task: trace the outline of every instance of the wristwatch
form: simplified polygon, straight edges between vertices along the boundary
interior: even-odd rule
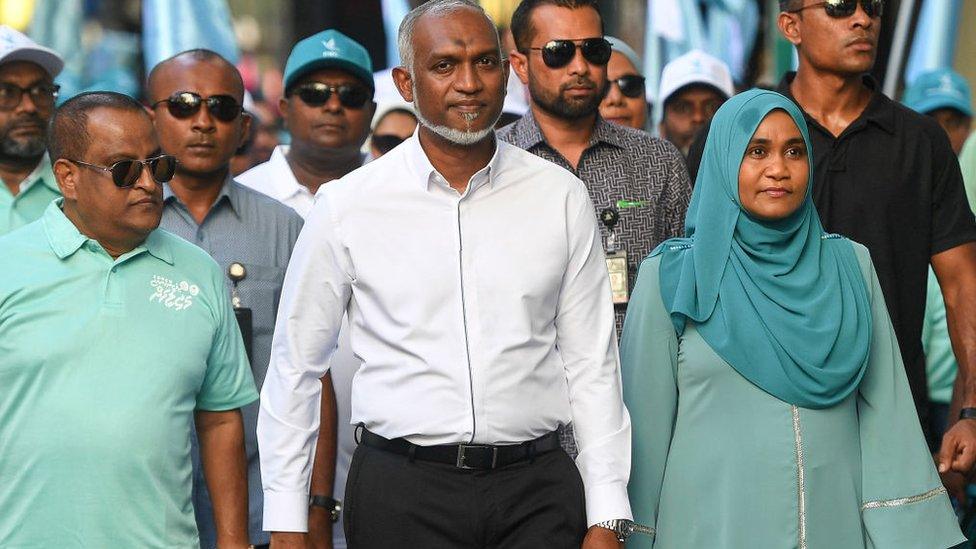
[[[976,419],[976,408],[970,407],[960,409],[959,419]]]
[[[338,522],[340,514],[342,510],[341,502],[330,496],[322,495],[310,495],[309,507],[320,507],[326,509],[330,514],[330,519],[332,523]]]
[[[624,542],[634,533],[644,534],[654,536],[655,534],[655,529],[644,525],[639,524],[631,520],[625,519],[613,519],[611,520],[596,523],[595,526],[607,529],[612,531],[616,534],[618,542]]]

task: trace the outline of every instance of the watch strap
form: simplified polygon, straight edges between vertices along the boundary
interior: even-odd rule
[[[967,407],[961,409],[959,415],[959,419],[976,419],[976,407]]]
[[[309,507],[318,507],[326,509],[330,514],[330,519],[332,523],[337,523],[342,509],[341,502],[330,496],[324,495],[311,495],[309,499]]]

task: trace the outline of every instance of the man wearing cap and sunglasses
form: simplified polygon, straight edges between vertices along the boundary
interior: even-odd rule
[[[52,82],[63,68],[63,61],[57,53],[33,42],[26,36],[3,24],[0,28],[0,179],[4,180],[0,188],[0,235],[39,218],[51,201],[60,195],[46,150],[46,126],[53,111],[59,88]]]
[[[258,397],[220,268],[202,250],[158,228],[163,209],[162,184],[173,177],[177,160],[160,152],[151,120],[140,103],[119,93],[95,92],[75,96],[58,109],[52,118],[49,149],[62,197],[51,202],[40,219],[0,238],[0,256],[18,268],[6,270],[0,282],[0,468],[0,547],[124,547],[198,549],[200,545],[191,504],[190,423],[195,421],[207,480],[213,490],[220,530],[219,547],[247,548],[243,430],[240,409]]]
[[[250,119],[242,110],[244,87],[237,68],[210,50],[189,50],[159,63],[150,73],[148,83],[151,111],[162,150],[178,158],[175,175],[163,188],[163,211],[161,227],[205,249],[225,271],[225,291],[233,297],[234,311],[244,338],[256,383],[260,389],[269,362],[271,338],[285,269],[302,224],[301,218],[292,209],[269,197],[235,182],[229,174],[230,160],[244,139]],[[262,492],[255,434],[257,404],[242,408],[248,472],[248,528],[251,542],[259,546],[270,542],[261,526]],[[216,500],[209,494],[198,466],[194,475],[194,500],[202,546],[213,547],[221,519],[216,513]]]
[[[303,217],[308,216],[320,187],[362,166],[368,159],[361,149],[369,134],[371,120],[375,109],[372,65],[368,52],[363,46],[337,30],[327,29],[297,43],[287,59],[284,74],[284,95],[278,104],[291,135],[291,144],[277,146],[270,160],[238,176],[239,182],[274,198],[291,207]],[[346,545],[342,527],[333,527],[340,517],[342,494],[355,443],[350,423],[352,378],[359,364],[349,348],[347,329],[343,329],[329,373],[322,379],[322,419],[313,476],[309,512],[309,532],[313,543],[330,537],[336,549],[343,549]]]

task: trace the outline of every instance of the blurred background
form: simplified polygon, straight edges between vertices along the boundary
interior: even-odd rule
[[[146,68],[173,54],[192,47],[206,47],[217,51],[238,65],[250,96],[249,110],[259,113],[271,130],[276,123],[282,68],[293,43],[326,28],[337,28],[368,47],[376,72],[393,66],[398,58],[395,40],[398,24],[407,11],[424,0],[0,0],[0,21],[30,35],[35,40],[60,52],[66,58],[66,70],[58,77],[63,101],[82,90],[107,89],[141,97]],[[757,85],[773,86],[795,62],[794,49],[776,32],[777,0],[600,0],[607,33],[621,38],[641,55],[649,102],[654,102],[661,69],[668,61],[692,49],[703,49],[728,63],[739,90]],[[873,72],[889,96],[900,98],[902,89],[920,72],[940,67],[954,68],[971,82],[976,82],[976,0],[887,0],[878,58]],[[480,0],[504,33],[518,0]],[[381,75],[377,81],[377,94],[382,93]]]

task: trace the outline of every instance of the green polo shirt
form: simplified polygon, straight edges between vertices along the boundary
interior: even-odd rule
[[[0,184],[0,236],[40,218],[50,203],[61,195],[54,176],[48,155],[45,153],[38,165],[20,185],[20,189],[17,195],[13,196],[5,184]]]
[[[194,410],[234,410],[258,398],[221,270],[206,252],[163,230],[155,230],[141,246],[113,261],[98,243],[82,235],[61,211],[60,199],[51,204],[39,220],[0,238],[0,403],[0,548],[198,548],[198,538],[191,501],[190,433]]]

